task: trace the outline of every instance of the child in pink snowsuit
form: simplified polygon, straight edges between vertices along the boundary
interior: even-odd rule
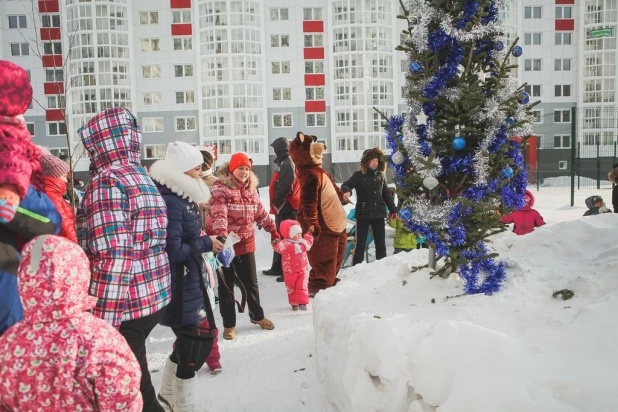
[[[24,309],[24,319],[10,327],[0,338],[0,411],[122,411],[142,412],[143,403],[140,391],[140,366],[123,336],[111,324],[87,312],[96,306],[97,298],[87,295],[90,279],[90,264],[85,254],[78,245],[60,237],[44,235],[35,238],[24,247],[22,258],[17,274],[20,298]]]
[[[303,310],[307,310],[307,304],[309,303],[307,283],[307,277],[308,265],[307,252],[312,247],[314,239],[311,232],[309,232],[302,236],[302,230],[299,222],[292,220],[284,220],[280,226],[280,232],[283,238],[281,241],[273,240],[273,249],[282,256],[282,266],[284,279],[287,289],[288,295],[288,299],[294,311]]]

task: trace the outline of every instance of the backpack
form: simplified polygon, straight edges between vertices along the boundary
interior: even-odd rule
[[[294,210],[298,210],[300,203],[300,186],[298,176],[296,175],[289,193],[286,198],[286,202],[290,204]],[[274,197],[275,185],[279,178],[279,171],[274,172],[274,173],[269,186],[269,194],[271,201],[270,214],[277,214],[272,204],[272,200]]]

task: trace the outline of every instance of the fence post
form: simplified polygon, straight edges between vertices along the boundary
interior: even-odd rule
[[[537,135],[537,160],[536,175],[536,179],[537,193],[540,189],[540,162],[541,144],[541,140]]]
[[[571,112],[571,122],[572,126],[571,127],[571,207],[574,206],[575,200],[575,150],[576,144],[575,146],[576,138],[576,107],[572,107]]]
[[[596,169],[597,185],[597,189],[600,189],[600,142],[598,141],[596,141],[597,155]]]
[[[581,153],[580,148],[581,142],[577,142],[577,155],[578,153],[577,160],[577,189],[580,190],[580,186],[581,168]]]

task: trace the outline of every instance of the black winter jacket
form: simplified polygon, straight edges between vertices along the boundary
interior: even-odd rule
[[[279,168],[279,177],[275,184],[274,197],[272,200],[272,205],[277,212],[278,216],[280,214],[286,215],[297,211],[286,201],[286,197],[290,194],[295,177],[295,166],[289,155],[287,143],[287,139],[283,138],[279,138],[273,142],[271,146],[273,147],[277,156],[275,162]]]
[[[355,211],[356,220],[361,220],[382,219],[387,217],[386,208],[392,213],[396,213],[397,209],[387,183],[386,177],[382,171],[367,168],[366,172],[360,171],[355,172],[341,187],[342,191],[347,192],[351,192],[355,188],[357,200]]]

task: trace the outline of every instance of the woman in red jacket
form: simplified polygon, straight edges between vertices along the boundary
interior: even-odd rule
[[[514,223],[514,233],[518,235],[523,235],[532,232],[536,226],[537,227],[543,226],[545,223],[539,212],[532,208],[534,204],[534,196],[528,189],[524,196],[525,206],[509,215],[502,216],[501,221],[506,224]]]
[[[75,212],[71,206],[63,197],[67,191],[67,187],[68,175],[70,171],[69,164],[54,156],[46,148],[40,147],[41,155],[40,163],[43,170],[45,183],[45,193],[53,202],[62,219],[61,228],[58,236],[64,237],[73,242],[77,243]]]
[[[247,293],[250,321],[267,330],[274,330],[274,324],[264,316],[264,311],[260,304],[259,293],[256,272],[255,252],[256,248],[254,222],[271,234],[272,240],[280,239],[275,223],[266,211],[257,193],[258,181],[257,177],[251,170],[253,161],[244,153],[234,153],[231,158],[230,163],[222,165],[218,170],[218,180],[212,185],[209,209],[213,224],[212,229],[215,235],[227,237],[229,232],[233,232],[241,238],[240,242],[234,245],[235,256],[229,268],[223,267],[222,273],[219,271],[219,304],[224,326],[223,338],[230,340],[235,338],[236,318],[234,292],[234,279],[238,279]]]

